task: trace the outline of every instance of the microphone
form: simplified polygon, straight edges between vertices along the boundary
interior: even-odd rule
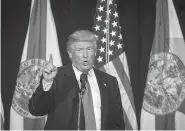
[[[82,95],[83,95],[86,89],[87,78],[87,74],[83,73],[82,73],[80,77],[81,86],[80,93],[82,93]]]
[[[80,124],[81,118],[80,120],[81,116],[81,110],[82,102],[82,98],[86,89],[87,78],[87,74],[83,73],[82,73],[80,77],[81,87],[79,91],[79,99],[78,112],[78,131],[80,130]]]

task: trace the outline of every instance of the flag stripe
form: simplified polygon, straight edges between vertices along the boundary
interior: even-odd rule
[[[169,11],[168,9],[169,13],[170,35],[170,51],[179,57],[179,58],[182,62],[184,66],[185,64],[185,42],[183,38],[183,36],[178,19],[175,9],[175,8],[172,1],[170,0],[168,1]],[[178,109],[178,110],[175,115],[175,126],[177,126],[176,129],[185,129],[185,124],[183,122],[185,119],[185,99],[184,99]],[[183,86],[182,88],[184,88]],[[181,127],[183,128],[180,128]]]
[[[127,115],[124,114],[127,114],[123,108],[124,121],[125,126],[125,130],[133,130],[133,127],[132,127]],[[136,126],[135,125],[135,127],[136,127]]]
[[[104,72],[106,72],[105,67],[103,65],[101,68],[98,69]]]
[[[123,66],[123,72],[125,72],[123,77],[125,79],[122,81],[127,81],[127,84],[123,83],[125,86],[127,91],[130,99],[129,100],[131,101],[132,107],[134,111],[135,112],[136,112],[135,108],[134,99],[132,98],[134,98],[132,93],[128,93],[131,92],[132,92],[132,89],[130,79],[129,71],[126,55],[124,51],[120,56],[119,54],[119,59],[121,62]],[[136,124],[137,126],[137,121]]]
[[[58,41],[56,29],[54,20],[53,15],[51,8],[51,5],[49,1],[47,4],[47,21],[46,25],[47,23],[46,38],[46,53],[47,55],[46,56],[46,60],[50,60],[49,59],[49,54],[51,54],[54,56],[53,59],[53,64],[58,67],[61,66],[62,66],[61,56],[60,54]]]
[[[168,130],[175,130],[175,113],[173,112],[174,113],[166,114],[163,116],[158,116],[157,114],[156,119],[156,130],[165,130],[163,129]]]
[[[46,59],[46,22],[47,14],[46,16],[47,10],[47,1],[45,0],[35,0],[33,6],[33,8],[31,14],[30,21],[30,25],[28,41],[27,55],[27,59],[35,58],[39,58]]]
[[[156,4],[156,28],[155,32],[154,41],[152,49],[153,53],[152,55],[157,54],[155,53],[165,52],[169,52],[169,23],[168,6],[168,1],[166,0],[158,0]],[[174,114],[169,114],[167,115],[160,115],[162,116],[157,115],[154,117],[156,117],[155,121],[156,119],[155,125],[156,123],[156,128],[154,128],[159,130],[170,129],[175,129],[175,127]]]
[[[128,65],[126,54],[124,51],[122,55],[119,55],[119,57],[121,61],[124,68],[126,74],[130,82],[130,77]]]
[[[27,59],[37,58],[46,59],[46,29],[47,11],[47,1],[45,0],[34,0],[34,2],[31,14],[29,28],[29,32],[27,54]],[[45,125],[45,118],[41,118],[33,119],[24,117],[24,129],[28,130],[32,129],[31,130],[43,129]]]
[[[11,107],[10,112],[10,130],[14,129],[15,130],[24,130],[24,125],[23,127],[24,122],[24,118],[20,115]]]
[[[155,33],[153,43],[151,54],[152,55],[156,54],[157,53],[164,52],[168,52],[169,50],[169,21],[167,9],[168,9],[167,1],[165,0],[158,0],[156,4],[156,20],[155,25],[156,25],[155,29]]]
[[[175,116],[175,129],[178,130],[185,130],[185,113],[182,113],[178,111],[176,111]]]
[[[119,57],[116,57],[112,62],[114,66],[121,81],[123,85],[128,96],[129,100],[131,103],[131,107],[134,107],[134,100],[132,99],[133,97],[131,93],[128,92],[132,92],[132,90],[130,82],[125,72],[121,61]],[[131,109],[135,111],[135,109],[134,110],[133,108]],[[123,56],[123,52],[121,55]]]
[[[24,130],[37,130],[44,129],[45,123],[45,118],[35,118],[37,119],[24,118]]]
[[[4,122],[2,114],[1,117],[1,130],[4,130]]]
[[[184,99],[178,109],[178,111],[184,114],[185,116],[185,108],[184,110],[185,106],[185,99]]]
[[[112,62],[114,66],[121,81],[123,85],[124,91],[125,89],[127,96],[128,94],[128,98],[129,104],[127,106],[130,111],[130,112],[128,110],[127,115],[127,117],[131,119],[129,119],[130,122],[129,126],[132,125],[132,128],[126,128],[129,129],[136,129],[133,127],[137,127],[136,117],[135,112],[134,100],[132,99],[133,97],[134,96],[130,93],[128,92],[132,92],[132,90],[130,82],[127,75],[126,74],[121,61],[120,58],[120,57],[116,57]],[[123,56],[123,53],[120,55]],[[129,123],[128,120],[127,122],[128,124]],[[131,111],[133,113],[130,113]],[[121,57],[122,58],[123,60],[123,57]],[[126,106],[125,104],[124,106]]]
[[[141,120],[140,129],[149,130],[155,130],[155,124],[156,126],[155,121],[156,123],[155,119],[155,115],[154,115],[150,113],[149,113],[143,109],[142,109],[141,113],[141,117],[140,122]]]
[[[126,114],[123,115],[127,115],[128,120],[129,118],[128,122],[126,122],[127,120],[125,116],[124,117],[126,123],[125,123],[125,127],[126,129],[130,129],[131,131],[133,128],[134,126],[135,128],[135,123],[133,122],[132,121],[134,117],[134,115],[133,117],[134,113],[132,107],[130,106],[131,104],[128,97],[128,94],[127,94],[123,85],[120,77],[118,76],[117,71],[114,66],[112,62],[107,63],[108,67],[109,65],[110,70],[106,68],[105,67],[106,72],[107,72],[112,75],[116,77],[117,78],[120,91],[121,96],[122,104],[123,107],[125,112],[127,112]],[[128,125],[126,125],[127,124],[129,123],[130,121],[130,124]],[[131,113],[128,114],[128,111],[129,112]],[[131,129],[129,127],[132,127]],[[129,125],[131,124],[131,126]]]
[[[169,21],[170,33],[169,37],[170,35],[170,38],[182,38],[183,40],[183,35],[181,30],[178,18],[176,12],[174,5],[172,0],[168,0],[168,8],[169,6],[168,10],[169,14],[168,12]]]
[[[170,52],[171,52],[179,57],[179,58],[183,63],[185,66],[185,56],[184,58],[185,52],[185,43],[183,38],[170,38],[169,42],[170,40],[170,50],[169,48]]]
[[[170,52],[174,53],[182,62],[184,66],[185,64],[185,41],[184,41],[182,33],[178,19],[172,0],[168,0],[169,21],[169,25],[170,35],[169,33],[170,39],[169,38],[170,44]],[[185,100],[183,100],[181,104],[175,113],[175,129],[178,130],[185,130]]]
[[[0,103],[1,107],[0,108],[1,108],[0,112],[1,116],[1,130],[4,130],[4,109],[1,95],[1,91],[0,89],[0,93],[1,105]],[[0,82],[1,84],[1,80]]]
[[[180,26],[177,15],[175,9],[175,8],[172,1],[170,0],[168,2],[169,9],[168,7],[169,15],[169,19],[170,35],[169,33],[170,37],[170,51],[179,57],[180,59],[183,63],[185,66],[185,59],[184,55],[185,49],[185,41],[184,41],[182,32]]]

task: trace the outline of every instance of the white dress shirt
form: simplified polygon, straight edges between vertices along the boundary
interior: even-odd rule
[[[101,129],[101,101],[99,88],[95,74],[93,69],[91,69],[88,73],[88,81],[90,85],[92,96],[94,110],[95,116],[96,125],[96,129],[99,130]],[[80,75],[81,77],[82,72],[77,69],[76,67],[72,66],[77,80],[80,88],[81,88]]]
[[[88,81],[90,85],[92,96],[94,110],[95,116],[96,126],[96,130],[100,130],[101,128],[101,101],[99,88],[95,74],[93,69],[91,69],[88,73]],[[72,67],[73,69],[77,80],[80,88],[81,88],[80,75],[81,77],[82,72],[77,69],[77,68],[72,65]],[[49,91],[49,89],[50,89],[53,82],[47,83],[49,82],[45,82],[44,80],[42,81],[43,85],[43,90],[45,91]]]

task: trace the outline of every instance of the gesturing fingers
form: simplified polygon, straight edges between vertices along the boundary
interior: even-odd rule
[[[56,67],[49,62],[45,67],[44,71],[47,73],[51,73],[55,71],[56,69]]]
[[[50,54],[48,63],[46,65],[44,68],[43,73],[45,79],[52,79],[56,76],[57,72],[57,67],[53,65],[53,59],[52,54]]]
[[[50,54],[49,61],[50,64],[53,65],[53,59],[52,54]]]

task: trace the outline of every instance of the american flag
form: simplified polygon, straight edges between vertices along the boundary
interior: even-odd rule
[[[130,82],[130,79],[128,66],[125,52],[123,48],[123,38],[121,32],[121,27],[119,21],[119,16],[117,10],[117,6],[115,2],[117,0],[99,0],[97,4],[96,13],[94,19],[94,21],[93,30],[98,40],[98,49],[95,62],[95,67],[99,69],[116,77],[118,81],[121,97],[124,115],[125,124],[125,128],[128,130],[138,130],[137,123],[135,109],[133,96],[132,89]]]

